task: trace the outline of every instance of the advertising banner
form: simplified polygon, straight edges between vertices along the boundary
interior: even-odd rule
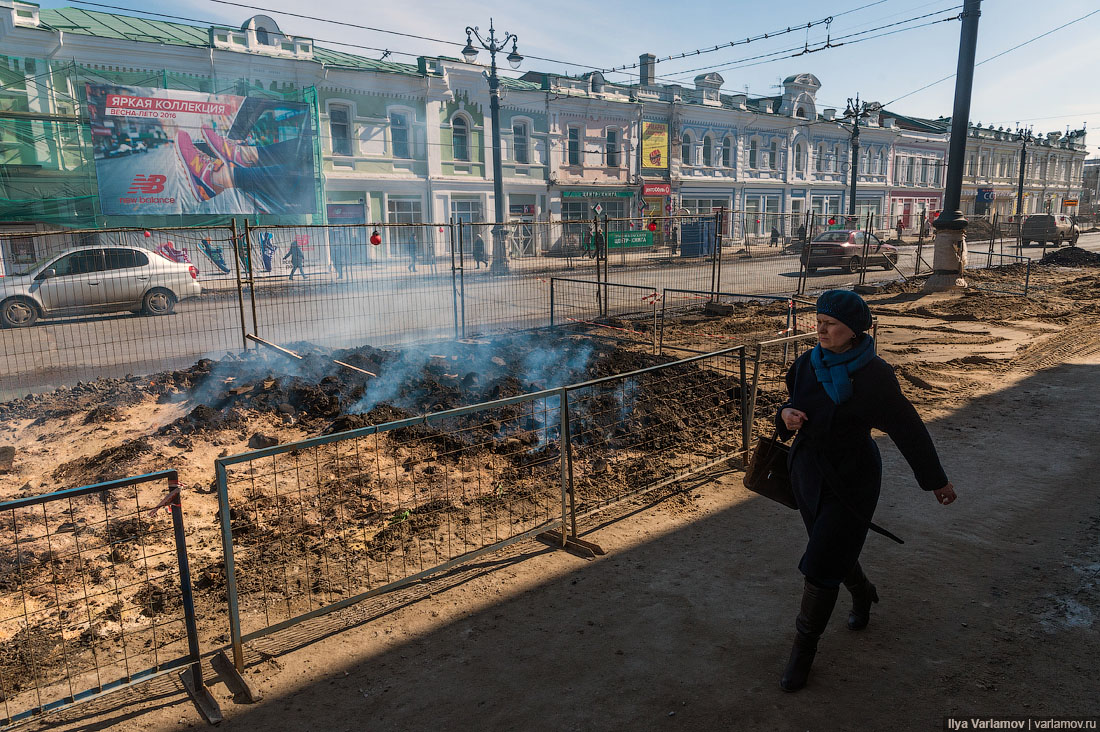
[[[102,212],[107,215],[222,214],[315,214],[314,135],[309,107],[306,103],[176,90],[86,83],[88,113],[91,124],[97,181]]]
[[[644,183],[642,189],[643,196],[652,197],[666,197],[671,195],[671,183]]]
[[[668,169],[668,127],[667,123],[644,122],[642,128],[642,168],[647,169]]]

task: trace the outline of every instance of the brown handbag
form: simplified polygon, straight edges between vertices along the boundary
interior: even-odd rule
[[[779,503],[792,509],[798,509],[791,485],[787,464],[789,448],[779,440],[777,432],[771,437],[759,437],[744,477],[744,484],[747,489]]]

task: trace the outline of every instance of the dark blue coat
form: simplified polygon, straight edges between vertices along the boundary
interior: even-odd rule
[[[793,489],[810,539],[799,566],[804,575],[825,586],[838,586],[858,559],[879,497],[882,467],[879,451],[870,434],[872,427],[888,434],[910,465],[922,490],[940,489],[948,482],[929,434],[919,415],[902,393],[892,367],[878,356],[851,376],[853,395],[841,405],[834,404],[816,378],[810,359],[810,351],[797,358],[785,377],[790,399],[780,407],[775,418],[779,434],[783,440],[791,436],[779,415],[788,406],[805,412],[809,419],[796,435],[788,460]]]

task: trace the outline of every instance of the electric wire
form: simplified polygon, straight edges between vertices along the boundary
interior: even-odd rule
[[[1099,13],[1100,8],[1031,38],[1025,41],[976,63],[975,68],[1021,48],[1067,27],[1073,25]],[[951,74],[898,97],[885,104],[892,104],[957,76],[957,72]]]

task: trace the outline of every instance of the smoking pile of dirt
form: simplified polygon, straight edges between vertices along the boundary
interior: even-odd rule
[[[1037,264],[1041,266],[1084,267],[1095,267],[1100,266],[1100,254],[1076,247],[1069,247],[1054,250],[1045,255]]]

